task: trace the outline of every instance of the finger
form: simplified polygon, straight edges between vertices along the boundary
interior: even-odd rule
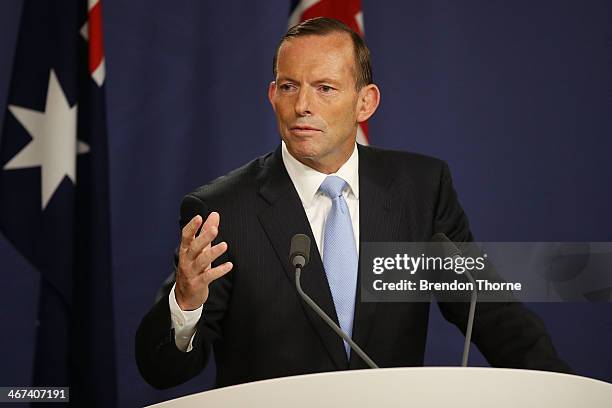
[[[218,212],[217,212],[212,211],[209,215],[204,223],[202,230],[204,231],[212,227],[213,226],[218,229],[220,221],[220,216]]]
[[[196,239],[192,242],[190,250],[194,252],[194,257],[198,256],[203,249],[209,245],[216,237],[218,233],[218,229],[219,225],[220,217],[219,213],[215,212],[211,212],[202,226],[200,233]]]
[[[228,247],[226,242],[222,242],[210,248],[205,250],[198,256],[194,262],[194,266],[198,272],[203,272],[210,267],[211,263],[224,253],[225,253]]]
[[[202,218],[200,215],[196,215],[191,219],[189,223],[182,228],[181,235],[181,239],[180,248],[182,252],[186,252],[192,242],[195,238],[195,234],[198,229],[202,223]]]
[[[232,262],[225,262],[225,263],[213,268],[208,270],[202,275],[204,280],[209,283],[223,276],[232,270],[233,266]]]
[[[212,241],[217,237],[218,233],[218,228],[213,225],[205,230],[203,229],[198,237],[192,241],[189,252],[193,254],[193,259],[200,255],[203,250],[211,245]]]

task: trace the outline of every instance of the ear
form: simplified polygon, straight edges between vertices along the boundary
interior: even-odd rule
[[[364,122],[373,115],[377,108],[380,102],[380,91],[378,87],[374,84],[370,84],[362,88],[359,93],[357,107],[357,122]]]
[[[276,94],[277,86],[276,88],[276,83],[275,81],[271,81],[268,88],[268,98],[271,104],[273,109],[275,109],[275,105],[273,101]]]

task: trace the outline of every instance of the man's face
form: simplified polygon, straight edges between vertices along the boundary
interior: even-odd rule
[[[334,33],[322,36],[314,35],[295,38],[285,41],[280,48],[277,60],[277,73],[276,80],[270,84],[268,95],[277,118],[280,134],[292,156],[308,166],[325,173],[335,172],[350,156],[354,147],[358,121],[366,120],[360,118],[360,95],[355,86],[355,61],[353,45],[349,35],[344,33]]]

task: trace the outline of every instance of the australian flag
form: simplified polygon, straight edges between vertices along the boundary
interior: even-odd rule
[[[40,273],[40,285],[36,343],[32,386],[70,386],[70,403],[74,406],[116,406],[116,379],[113,319],[110,248],[108,164],[104,91],[105,75],[101,2],[96,0],[25,0],[0,143],[0,231]]]

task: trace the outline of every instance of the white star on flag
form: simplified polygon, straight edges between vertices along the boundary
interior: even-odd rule
[[[51,70],[44,112],[13,105],[9,105],[9,110],[27,131],[33,139],[24,148],[5,164],[3,170],[11,170],[37,167],[41,167],[41,208],[44,209],[66,175],[76,185],[76,155],[89,152],[89,146],[84,142],[77,140],[77,105],[70,106],[57,78],[55,72]]]

